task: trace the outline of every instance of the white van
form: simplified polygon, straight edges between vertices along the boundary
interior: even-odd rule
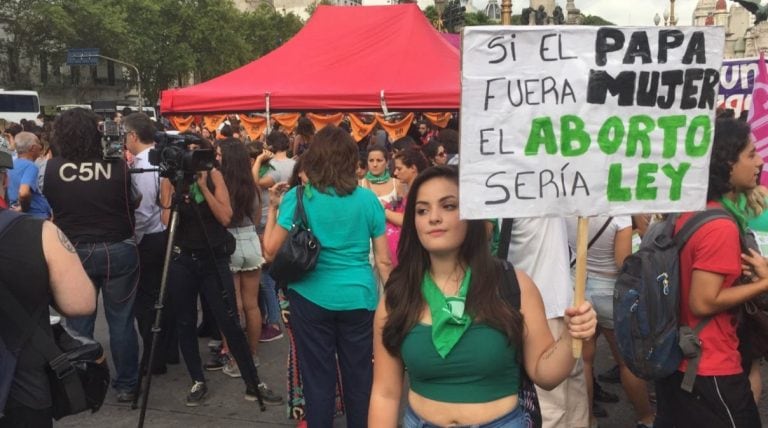
[[[0,89],[0,118],[4,119],[9,122],[20,123],[21,119],[31,120],[35,120],[40,113],[40,106],[38,93],[35,91],[25,91],[21,90],[15,91],[9,91]]]
[[[91,106],[87,104],[65,104],[63,105],[57,105],[55,108],[56,114],[58,114],[67,110],[73,109],[76,108],[82,108],[87,110],[91,110]]]

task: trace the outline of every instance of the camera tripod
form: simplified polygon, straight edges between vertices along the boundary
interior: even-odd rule
[[[132,405],[133,410],[137,408],[138,396],[142,398],[138,427],[143,428],[151,385],[152,375],[160,334],[162,330],[161,324],[168,279],[168,272],[174,250],[174,245],[176,238],[176,232],[180,218],[179,208],[189,193],[189,187],[195,178],[180,170],[171,173],[169,179],[174,187],[174,193],[171,202],[171,213],[168,230],[168,239],[165,251],[160,287],[154,308],[155,312],[154,322],[151,330],[152,336],[149,358],[140,374],[139,383],[140,389]],[[236,309],[227,306],[228,295],[217,269],[216,278],[218,287],[227,308],[227,317],[236,317]],[[209,238],[196,205],[193,201],[192,206],[196,214],[197,222],[205,238],[212,262],[216,255],[210,244]],[[257,371],[254,371],[255,376],[257,400],[261,411],[265,411],[266,409],[261,392],[257,387],[260,382]]]

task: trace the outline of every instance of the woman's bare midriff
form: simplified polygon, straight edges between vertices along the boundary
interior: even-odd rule
[[[449,426],[479,424],[488,423],[505,415],[515,409],[518,404],[517,394],[485,403],[449,403],[434,401],[409,390],[409,403],[414,412],[420,417],[433,424],[441,426]]]

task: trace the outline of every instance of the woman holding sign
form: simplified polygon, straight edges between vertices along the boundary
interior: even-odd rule
[[[545,389],[551,389],[567,377],[575,363],[571,349],[571,339],[586,339],[594,335],[597,316],[588,302],[568,309],[566,314],[568,329],[555,342],[549,330],[541,297],[535,285],[525,273],[516,272],[522,310],[518,310],[509,299],[505,299],[505,269],[501,262],[489,253],[485,220],[461,220],[459,216],[458,173],[454,167],[432,167],[417,176],[408,195],[399,250],[403,261],[393,272],[385,287],[385,298],[379,303],[374,322],[374,378],[368,422],[370,427],[396,427],[405,369],[409,372],[410,387],[403,427],[462,425],[505,427],[521,427],[526,416],[518,402],[522,371],[526,371],[533,382]]]

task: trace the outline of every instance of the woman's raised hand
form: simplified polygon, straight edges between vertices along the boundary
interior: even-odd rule
[[[590,302],[586,301],[577,307],[571,307],[566,309],[565,316],[566,323],[572,338],[578,339],[587,340],[594,336],[597,324],[597,316]]]

